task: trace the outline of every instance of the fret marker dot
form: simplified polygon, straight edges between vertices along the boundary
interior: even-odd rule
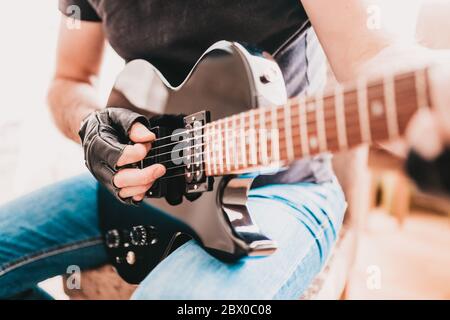
[[[311,112],[315,110],[315,105],[311,103],[310,102],[307,106],[307,111],[310,112]]]
[[[318,148],[318,141],[316,137],[314,136],[313,135],[310,139],[310,146],[313,150],[314,149]]]
[[[382,103],[379,101],[374,101],[371,105],[371,111],[373,116],[378,117],[382,116],[384,112],[384,108]]]

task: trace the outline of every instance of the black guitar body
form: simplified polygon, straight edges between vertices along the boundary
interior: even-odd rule
[[[104,232],[106,246],[112,263],[120,275],[128,282],[134,284],[140,283],[144,278],[157,264],[174,250],[191,239],[192,230],[189,230],[188,226],[160,211],[152,208],[152,214],[149,214],[149,209],[146,205],[136,206],[128,206],[121,203],[103,187],[98,188],[98,205],[100,229]]]
[[[185,184],[193,192],[203,192],[202,196],[194,202],[185,201],[179,206],[169,206],[161,197],[161,190],[158,186],[149,197],[155,197],[146,200],[147,204],[159,209],[158,214],[153,215],[144,207],[134,208],[121,205],[101,189],[99,193],[100,199],[99,207],[101,226],[106,238],[107,249],[118,272],[128,282],[139,283],[160,261],[181,244],[192,237],[211,254],[224,261],[233,261],[247,255],[268,255],[276,249],[275,243],[262,234],[252,220],[246,206],[247,194],[253,180],[231,176],[211,179],[202,176],[196,181],[189,181]],[[284,104],[287,100],[283,77],[278,66],[268,54],[252,49],[248,49],[237,43],[222,41],[210,47],[200,59],[184,82],[175,88],[149,62],[142,60],[130,61],[118,77],[108,102],[108,107],[122,107],[129,108],[144,114],[186,114],[185,122],[187,127],[197,124],[203,125],[209,121],[223,118],[252,108],[267,107]],[[210,113],[202,112],[207,109]]]

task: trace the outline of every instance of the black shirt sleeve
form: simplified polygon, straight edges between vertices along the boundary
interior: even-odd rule
[[[67,16],[72,17],[78,12],[75,11],[79,8],[80,20],[85,21],[99,22],[102,20],[97,13],[88,0],[59,0],[59,9],[61,13]],[[71,6],[77,6],[77,8]]]

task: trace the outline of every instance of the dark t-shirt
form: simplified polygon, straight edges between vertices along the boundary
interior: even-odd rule
[[[316,37],[310,29],[306,14],[299,0],[173,0],[59,0],[59,8],[62,13],[70,15],[77,11],[70,7],[74,5],[80,9],[81,20],[102,22],[107,39],[116,52],[127,61],[135,59],[145,59],[155,65],[174,86],[181,82],[204,51],[215,42],[222,40],[236,41],[252,44],[274,55],[283,73],[287,88],[288,95],[293,96],[309,88],[317,88],[324,83],[324,58]],[[288,173],[279,175],[279,182],[304,180],[317,182],[330,180],[333,175],[329,158],[323,156],[310,160],[298,161]]]

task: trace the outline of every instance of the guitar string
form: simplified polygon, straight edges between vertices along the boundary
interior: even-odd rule
[[[190,173],[182,173],[184,174],[181,174],[165,176],[157,180],[164,180],[182,176],[185,176]],[[259,162],[254,164],[255,167],[260,167],[262,166],[269,167],[274,164],[278,162],[277,161],[273,161],[266,164],[260,163]],[[184,164],[179,166],[168,168],[167,171],[175,169],[178,169],[186,166]],[[202,170],[193,170],[191,173],[195,173],[199,172],[204,173],[202,172],[207,172],[207,170],[200,169]],[[228,172],[224,171],[217,175],[222,175],[231,173],[234,171],[230,171]],[[285,147],[279,149],[280,153],[288,149]],[[300,136],[301,135],[296,135],[292,138],[296,138]],[[204,167],[205,163],[206,162],[202,161],[201,163]],[[316,152],[312,154],[319,154],[322,152]],[[364,141],[360,141],[361,144],[365,143]],[[250,166],[251,167],[246,167],[249,169],[253,168]],[[337,139],[337,135],[333,137]],[[238,172],[241,169],[237,169]],[[224,158],[221,160],[225,160]]]
[[[207,145],[206,141],[205,143],[198,144],[184,148],[161,154],[162,155],[166,154],[170,154],[174,152],[180,152],[188,149],[189,154],[177,158],[156,163],[154,164],[163,164],[180,160],[189,159],[193,157],[198,157],[204,155],[209,152],[210,153],[214,152],[214,150],[204,150],[201,152],[195,152],[195,149],[202,146]],[[299,123],[292,126],[292,129],[295,130],[301,128],[302,124]],[[399,114],[399,122],[403,122],[401,118],[406,112]],[[332,136],[328,134],[327,136],[327,140],[331,140],[333,137],[336,138],[337,136]],[[259,142],[261,135],[256,133],[255,137]],[[285,140],[286,138],[283,134],[280,137],[280,142]],[[313,130],[308,130],[308,133],[312,133],[316,134],[318,132]],[[143,160],[142,161],[158,157],[157,155],[152,157],[148,157]],[[300,137],[300,135],[296,134],[291,137],[295,139]],[[358,132],[359,135],[360,130],[359,128],[353,129]],[[232,149],[230,154],[235,154],[234,149]],[[347,127],[347,133],[351,130]],[[258,149],[260,145],[258,141],[257,147]],[[221,160],[226,160],[226,157]],[[198,162],[197,160],[192,163]],[[379,121],[385,121],[384,119]],[[222,149],[224,146],[222,143]],[[410,115],[410,112],[407,113]]]
[[[183,131],[184,132],[179,133],[156,139],[152,142],[160,141],[171,138],[181,135],[197,130],[202,129],[209,125],[210,123],[205,124],[205,125],[195,128]],[[315,97],[313,96],[300,95],[289,100],[293,101],[305,98],[303,107],[315,102]],[[343,95],[357,94],[357,89],[354,85],[350,86],[346,89],[344,84],[340,86],[343,88]],[[396,90],[400,84],[404,81],[410,81],[414,79],[409,78],[409,76],[414,77],[414,74],[408,74],[400,75],[406,77],[403,79],[396,79],[395,88],[396,86]],[[384,82],[379,83],[373,83],[366,86],[367,90],[374,89],[378,87],[384,87]],[[330,99],[334,99],[335,94],[325,91],[322,100]],[[244,113],[244,117],[250,116],[250,114],[247,110],[236,115]],[[217,122],[231,120],[231,117],[228,117],[214,122]],[[282,109],[286,106],[276,106],[277,111]],[[259,111],[271,108],[258,108],[252,110],[257,110]],[[298,107],[298,104],[292,104],[293,107]],[[332,92],[332,90],[329,91]]]
[[[207,134],[203,134],[197,137],[194,137],[161,146],[156,147],[151,149],[148,155],[152,153],[152,151],[178,144],[198,139],[202,139],[209,136],[212,137],[219,134],[223,134],[234,130],[231,127],[230,129],[218,131],[213,134],[211,133]],[[154,158],[167,154],[174,152],[172,151],[160,154],[148,156],[142,160],[145,160]],[[325,121],[332,119],[337,116],[329,114],[324,118]],[[195,148],[202,145],[193,145],[195,146],[191,146],[181,149],[176,150],[179,151],[191,148]],[[292,119],[298,117],[298,112],[293,110]],[[307,126],[318,122],[315,120],[308,121],[306,124]],[[335,107],[333,105],[327,105],[323,107],[326,109]],[[243,129],[250,129],[249,123],[246,123]],[[271,119],[265,121],[265,127],[267,124],[271,124]],[[298,104],[292,107],[296,109],[301,106]],[[284,120],[277,117],[277,123]],[[405,92],[397,92],[397,95],[404,93]],[[315,113],[315,110],[307,112],[314,113]],[[349,100],[347,103],[355,101]],[[351,117],[346,117],[347,120]],[[307,113],[307,119],[309,114]],[[259,130],[259,125],[257,127]],[[358,115],[356,114],[355,118]],[[258,131],[257,129],[254,130]],[[229,120],[226,121],[229,122]],[[262,115],[257,115],[260,116]]]
[[[156,163],[158,164],[162,164],[176,161],[186,159],[191,157],[203,155],[209,152],[213,152],[211,150],[199,152],[195,153],[195,149],[208,144],[204,141],[203,143],[198,144],[184,148],[164,153],[157,155],[144,158],[142,161],[156,158],[157,157],[168,154],[172,154],[174,152],[180,152],[185,150],[189,150],[189,154],[174,159],[168,160],[161,162]],[[398,114],[398,122],[403,121],[400,117],[405,115],[406,113],[410,114],[410,112],[405,111]],[[293,130],[299,129],[303,125],[299,123],[291,126]],[[256,139],[259,140],[260,134],[256,133],[255,136]],[[317,131],[312,130],[308,130],[308,133],[316,133]],[[292,135],[293,139],[300,137],[300,135]],[[280,141],[284,141],[282,140],[287,138],[282,135]],[[327,134],[327,140],[333,137]],[[357,128],[353,130],[361,131]],[[386,121],[384,119],[377,121]],[[254,130],[258,132],[258,128]],[[347,128],[347,132],[350,130]],[[140,163],[141,161],[137,162]],[[316,121],[311,121],[314,122]],[[259,146],[259,141],[258,144]],[[223,148],[223,143],[222,146]]]
[[[172,137],[177,135],[186,134],[186,132],[198,130],[205,127],[209,125],[209,124],[204,125],[204,126],[189,130],[182,133],[170,136],[169,136],[159,139],[159,141]],[[185,176],[190,173],[183,173],[185,174],[181,174],[163,177],[159,180],[164,180],[173,178],[181,176]],[[293,105],[293,107],[306,107],[312,102],[306,102],[302,105],[298,104]],[[283,106],[279,106],[275,108],[278,116],[278,111],[283,108],[285,107]],[[176,169],[181,167],[185,167],[185,165],[183,165],[176,167],[168,168],[168,170],[171,170]],[[232,120],[231,116],[229,119],[225,118],[226,119],[218,120],[223,122],[230,121]],[[324,101],[326,99],[334,99],[334,97],[332,96],[326,96],[328,97],[323,97]],[[205,137],[206,135],[201,135],[203,136],[191,138],[191,140],[193,140]],[[243,117],[249,117],[252,115],[248,112],[243,112],[246,113]],[[225,130],[221,130],[217,132],[219,133],[217,134],[222,134],[227,131]],[[344,96],[345,98],[345,94],[354,93],[352,92],[344,92]],[[397,90],[395,91],[396,95],[399,95],[399,91]],[[194,149],[199,146],[194,146],[189,148]],[[313,123],[313,122],[317,124],[317,121],[312,121],[308,124]],[[398,121],[400,122],[401,120],[397,114]],[[197,172],[199,171],[204,172],[207,170],[197,170]],[[383,84],[378,84],[375,86],[383,86]],[[277,121],[281,120],[277,116]],[[178,158],[180,159],[184,159],[187,157],[182,157],[184,158]],[[358,100],[356,96],[354,100]],[[160,147],[167,147],[167,145],[163,146]],[[259,111],[263,110],[265,109],[259,109]],[[295,138],[299,136],[300,135],[296,135]],[[285,149],[280,149],[280,151],[284,150]],[[298,126],[294,126],[295,129]],[[214,136],[211,133],[210,136]],[[417,100],[416,102],[415,100],[416,104],[417,106]],[[398,90],[398,86],[397,84],[397,88]],[[177,142],[175,143],[179,143],[181,142]],[[205,152],[201,153],[204,154]],[[176,160],[171,160],[174,161]]]
[[[210,133],[201,135],[197,137],[194,137],[169,144],[163,146],[159,146],[150,150],[151,151],[147,154],[151,154],[154,150],[182,143],[186,143],[193,140],[200,139],[205,140],[202,138],[209,137],[213,137],[227,133],[225,132],[235,131],[231,128],[226,130],[225,129],[218,131],[214,132],[214,134]],[[174,152],[178,152],[191,149],[192,150],[206,144],[207,143],[203,143],[191,146],[176,150],[172,150],[169,152],[165,152],[165,153],[148,156],[143,159],[144,160],[152,159],[163,155],[170,154]],[[309,120],[306,124],[307,126],[311,126],[311,124],[317,124],[317,122],[314,118],[314,120]],[[336,117],[336,115],[329,115],[324,118],[325,121]],[[294,111],[292,114],[292,118],[295,118],[299,116],[298,112]],[[265,126],[267,127],[267,124],[273,124],[270,120],[265,122]],[[292,106],[297,109],[302,106],[298,104]],[[243,129],[251,129],[246,123]],[[278,122],[285,119],[279,117],[278,116],[277,121]],[[254,130],[259,131],[259,126],[256,126]],[[325,106],[325,108],[332,108],[335,106]],[[346,117],[346,120],[352,119],[350,117]],[[315,110],[308,112],[315,113]],[[398,94],[405,93],[403,92],[398,92]],[[177,159],[173,159],[175,160],[182,159],[181,157]],[[356,115],[353,117],[357,117],[357,113]],[[242,128],[240,126],[239,130]],[[292,127],[295,128],[295,126]]]
[[[142,161],[156,158],[164,155],[171,154],[174,152],[180,152],[186,150],[193,151],[197,148],[208,144],[205,142],[201,142],[203,143],[193,145],[189,145],[188,147],[177,149],[172,149],[171,151],[159,154],[149,156],[142,159]],[[225,133],[234,130],[232,129],[217,131],[218,134],[202,135],[201,137],[186,139],[188,140],[183,140],[185,144],[188,141],[199,139],[206,137],[215,137],[219,134],[223,135]],[[292,129],[299,128],[303,124],[296,124],[292,125]],[[255,135],[258,135],[258,133],[261,129],[258,125],[253,130],[257,131]],[[307,122],[307,126],[312,124],[316,124],[315,120]],[[313,134],[315,131],[309,129],[308,132]],[[407,112],[405,111],[398,114],[400,116]],[[250,129],[247,125],[243,130]],[[167,147],[173,144],[169,144],[161,147]],[[180,157],[173,160],[173,161],[184,158]],[[324,118],[327,120],[334,117]],[[346,117],[347,121],[352,118]],[[385,119],[381,119],[380,121],[385,121]],[[184,143],[182,142],[178,142],[177,144]],[[266,128],[268,131],[272,130]],[[294,114],[292,118],[295,118]],[[190,156],[191,154],[185,155]],[[357,115],[353,117],[354,119]],[[205,141],[204,139],[201,140]],[[164,163],[166,162],[161,162]]]

